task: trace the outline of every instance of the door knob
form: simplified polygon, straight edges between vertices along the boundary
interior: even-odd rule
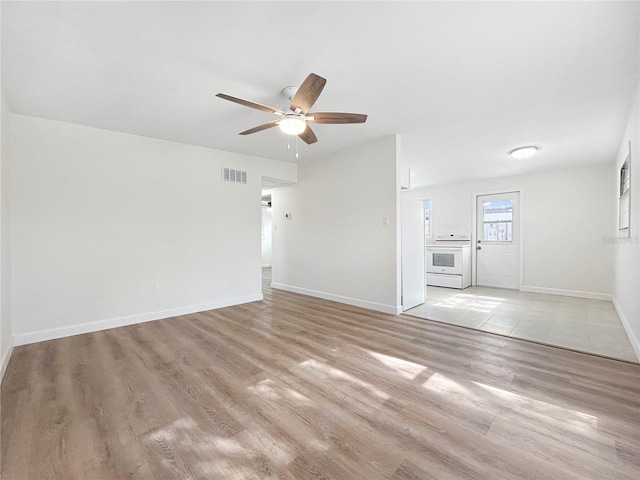
[[[482,247],[478,246],[477,245],[477,250],[481,250]]]

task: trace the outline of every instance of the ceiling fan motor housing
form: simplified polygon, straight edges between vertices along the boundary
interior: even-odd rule
[[[290,101],[292,100],[298,90],[299,87],[295,86],[286,86],[281,91],[282,95]]]

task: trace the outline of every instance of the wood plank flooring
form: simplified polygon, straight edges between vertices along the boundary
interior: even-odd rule
[[[640,472],[640,365],[582,354],[407,316],[393,316],[272,289],[265,286],[265,301],[15,348],[2,388],[1,472],[3,479],[365,479],[369,480],[460,479],[637,479]]]

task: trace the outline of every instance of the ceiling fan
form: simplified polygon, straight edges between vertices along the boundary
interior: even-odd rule
[[[308,124],[312,123],[321,124],[337,124],[366,123],[367,115],[363,114],[331,112],[308,112],[318,98],[327,80],[311,72],[297,90],[291,99],[290,112],[285,112],[281,110],[221,93],[215,96],[235,103],[277,115],[278,119],[255,127],[239,133],[242,135],[252,134],[279,125],[281,130],[290,135],[296,135],[306,143],[311,144],[317,142],[317,137]]]

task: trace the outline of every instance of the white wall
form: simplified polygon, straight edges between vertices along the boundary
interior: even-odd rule
[[[0,383],[3,377],[14,345],[11,319],[11,283],[10,228],[10,168],[9,149],[10,113],[4,97],[0,93],[0,101],[1,105],[0,118],[1,123],[0,130],[0,217]]]
[[[299,164],[298,184],[272,190],[273,212],[273,234],[272,279],[274,287],[334,300],[377,310],[396,313],[399,307],[398,280],[399,183],[400,179],[396,136],[382,138],[356,148],[319,159]],[[383,217],[389,217],[389,226],[383,226]],[[284,213],[291,213],[292,219],[286,219]]]
[[[613,299],[618,313],[624,324],[638,358],[640,358],[640,210],[640,83],[629,116],[628,122],[617,153],[615,163],[615,168],[610,178],[615,194],[611,198],[614,205],[614,216],[617,223],[617,195],[619,186],[619,172],[629,150],[629,140],[631,143],[631,205],[630,238],[617,238],[617,225],[611,233],[612,244],[614,251],[614,274]]]
[[[612,292],[613,262],[613,248],[606,240],[610,234],[615,214],[610,199],[614,193],[611,183],[607,180],[612,174],[612,164],[603,164],[589,167],[510,177],[409,191],[403,194],[418,198],[432,198],[432,232],[471,232],[474,203],[473,195],[522,188],[524,193],[522,201],[524,255],[523,290],[577,295],[598,298],[608,298]]]
[[[13,283],[12,311],[13,331],[19,344],[261,299],[260,211],[262,175],[295,181],[295,165],[209,149],[12,114],[10,152],[12,164],[12,211],[11,228]],[[248,170],[248,185],[222,183],[221,167]],[[155,282],[160,282],[161,291],[155,291]]]

